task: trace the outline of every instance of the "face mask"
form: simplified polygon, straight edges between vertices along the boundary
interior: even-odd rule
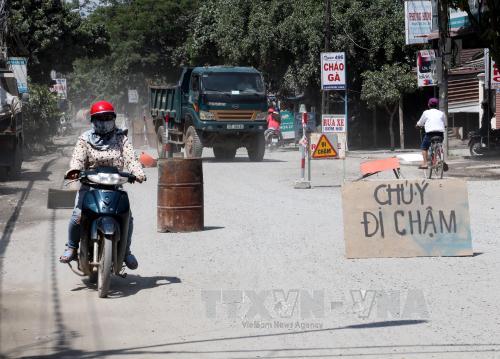
[[[111,132],[115,129],[115,121],[113,120],[92,120],[92,125],[94,130],[96,134],[103,135],[107,134]]]

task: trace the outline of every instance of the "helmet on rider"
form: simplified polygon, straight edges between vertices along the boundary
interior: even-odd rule
[[[114,108],[112,104],[106,101],[98,101],[91,106],[90,113],[91,119],[95,118],[96,117],[108,117],[110,120],[112,115],[113,119],[117,116],[116,115]]]
[[[112,132],[115,128],[115,124],[116,114],[114,108],[112,104],[106,101],[98,101],[91,106],[90,112],[90,116],[91,120],[94,130],[97,134],[102,135]]]
[[[438,99],[433,97],[428,100],[428,107],[431,108],[437,108],[439,103],[439,100]]]

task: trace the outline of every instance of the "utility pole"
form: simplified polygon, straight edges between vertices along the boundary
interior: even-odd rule
[[[324,52],[328,52],[330,49],[330,43],[331,33],[330,28],[331,0],[325,0],[325,4],[324,25],[324,32],[325,36],[324,41]],[[327,91],[322,90],[322,114],[326,114],[329,101],[327,95]]]
[[[444,149],[445,160],[447,159],[449,147],[448,144],[448,69],[450,62],[451,42],[449,36],[449,29],[448,0],[438,0],[438,17],[439,39],[438,45],[439,47],[439,53],[441,65],[441,77],[439,83],[439,108],[445,115]]]

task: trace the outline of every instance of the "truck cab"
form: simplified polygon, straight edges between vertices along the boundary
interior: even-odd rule
[[[169,88],[165,87],[151,88],[151,96],[152,114],[156,122],[156,128],[163,127],[162,131],[168,132],[168,138],[161,133],[158,137],[159,142],[166,141],[170,145],[184,147],[184,153],[186,157],[200,157],[204,147],[212,147],[216,158],[223,159],[233,159],[238,148],[245,147],[251,161],[261,161],[264,155],[265,147],[263,134],[267,125],[266,119],[267,100],[264,82],[261,74],[256,69],[249,67],[212,66],[206,67],[185,68],[177,85]],[[165,102],[158,96],[158,91],[164,91]],[[161,121],[162,115],[168,119],[168,125]]]

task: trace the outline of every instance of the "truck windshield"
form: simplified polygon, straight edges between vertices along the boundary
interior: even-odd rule
[[[261,77],[259,74],[251,73],[211,73],[202,75],[202,88],[206,91],[213,91],[227,93],[231,93],[235,91],[246,93],[264,93],[264,85]]]

